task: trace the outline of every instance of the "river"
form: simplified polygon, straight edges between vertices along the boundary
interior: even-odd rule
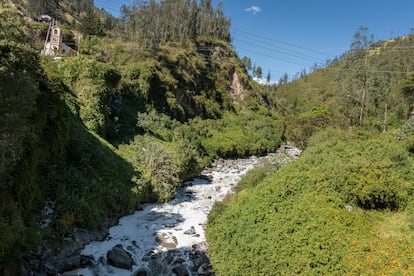
[[[231,194],[233,188],[245,173],[269,157],[252,157],[244,159],[226,160],[221,159],[216,161],[209,167],[204,169],[200,176],[184,183],[182,188],[178,190],[175,198],[166,204],[147,204],[143,209],[121,218],[117,224],[109,229],[109,233],[105,240],[92,242],[86,245],[81,254],[88,257],[90,261],[88,267],[72,271],[70,275],[159,275],[211,275],[207,254],[206,256],[207,245],[205,241],[205,228],[207,221],[207,216],[216,201],[222,201],[226,195]],[[116,267],[110,264],[108,253],[116,246],[133,263],[128,269]]]

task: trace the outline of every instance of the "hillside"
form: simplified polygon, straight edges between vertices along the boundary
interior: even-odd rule
[[[396,91],[391,91],[395,86],[413,72],[412,46],[414,42],[414,36],[410,35],[386,41],[362,41],[358,38],[354,38],[353,44],[358,44],[365,43],[364,47],[359,47],[351,48],[340,57],[331,62],[324,67],[315,69],[312,73],[299,79],[284,85],[277,87],[275,93],[284,98],[291,104],[295,103],[295,107],[301,107],[298,110],[292,109],[292,112],[306,112],[313,108],[324,106],[334,110],[333,105],[341,103],[339,98],[344,96],[344,91],[353,89],[350,80],[358,81],[358,76],[368,76],[367,85],[371,87],[372,94],[381,94],[376,96],[372,95],[369,100],[386,100],[377,98],[381,95],[383,97],[385,92],[380,91],[378,85],[382,83],[382,89],[389,88],[388,94],[396,94]],[[368,30],[364,30],[360,31],[367,36],[369,35]]]
[[[124,9],[118,20],[92,7],[92,1],[48,1],[49,6],[42,1],[16,1],[25,9],[6,3],[0,5],[0,90],[2,101],[0,108],[0,197],[0,274],[13,275],[22,271],[45,272],[45,260],[73,241],[75,229],[96,230],[147,202],[164,202],[172,198],[183,181],[199,174],[202,169],[218,157],[234,158],[273,152],[287,142],[306,149],[302,158],[274,175],[275,167],[264,170],[228,204],[219,204],[211,215],[208,232],[212,259],[218,273],[237,274],[242,271],[270,273],[276,271],[283,273],[348,272],[367,273],[392,262],[391,272],[412,272],[410,260],[412,220],[413,123],[406,118],[413,108],[414,78],[409,74],[414,66],[411,36],[384,42],[360,41],[339,59],[293,82],[276,86],[263,86],[253,81],[231,45],[230,22],[219,7],[213,7],[210,1],[183,1],[137,2]],[[48,25],[27,20],[42,11],[58,12],[61,29],[70,42],[80,33],[77,55],[54,58],[40,55]],[[269,245],[276,246],[283,256],[276,256]],[[387,223],[394,226],[388,231],[382,229]],[[384,242],[387,250],[381,251],[379,245]],[[403,48],[409,52],[388,50]],[[351,213],[344,206],[352,206]]]
[[[47,24],[25,20],[26,12],[7,3],[0,6],[0,59],[0,89],[2,100],[0,121],[1,135],[0,190],[2,201],[0,208],[1,219],[0,274],[18,274],[21,269],[28,271],[45,271],[44,259],[56,253],[65,245],[70,245],[75,229],[83,228],[93,230],[129,212],[144,202],[166,201],[174,196],[176,188],[186,179],[198,173],[216,157],[235,157],[274,151],[283,142],[284,124],[280,117],[269,111],[278,107],[268,102],[264,105],[262,100],[267,92],[264,88],[252,89],[254,85],[226,38],[225,29],[209,34],[201,27],[212,22],[207,15],[219,12],[210,6],[198,8],[199,29],[193,28],[191,33],[180,34],[180,38],[162,37],[154,44],[151,33],[139,36],[142,40],[133,42],[130,35],[144,30],[128,27],[129,32],[112,31],[108,28],[98,35],[83,33],[80,54],[56,59],[39,55]],[[75,32],[68,21],[61,24],[64,34]],[[161,5],[152,8],[155,14],[165,7]],[[68,2],[59,1],[59,5],[64,6]],[[214,20],[226,20],[222,15]],[[82,22],[82,12],[78,20]]]
[[[388,275],[392,274],[411,275],[414,270],[414,264],[412,260],[413,234],[413,131],[410,140],[397,140],[391,135],[383,134],[374,136],[370,133],[352,133],[330,129],[315,136],[299,160],[272,174],[259,178],[244,189],[227,204],[218,204],[209,215],[207,234],[210,255],[216,272],[221,275],[234,275],[242,271],[246,274],[336,274],[340,275],[381,274]]]
[[[413,109],[413,99],[411,90],[414,59],[413,45],[414,41],[414,36],[410,35],[386,41],[365,41],[358,37],[354,39],[353,44],[365,46],[354,47],[322,68],[317,69],[313,72],[289,83],[272,87],[271,93],[284,107],[282,111],[291,127],[286,134],[286,139],[302,147],[306,146],[307,140],[316,129],[328,125],[351,129],[360,128],[383,131],[399,128],[406,120]],[[363,29],[358,31],[368,37],[367,30]]]
[[[321,68],[293,82],[274,87],[271,95],[283,101],[285,108],[286,140],[305,149],[300,159],[277,171],[258,169],[251,172],[241,183],[238,194],[223,203],[218,203],[209,215],[207,238],[213,265],[218,275],[234,275],[238,273],[268,275],[281,274],[388,275],[392,274],[409,275],[414,271],[412,259],[413,217],[414,137],[412,112],[413,104],[413,75],[414,63],[412,52],[414,37],[408,36],[383,42],[369,43],[364,47],[352,49],[326,68]]]

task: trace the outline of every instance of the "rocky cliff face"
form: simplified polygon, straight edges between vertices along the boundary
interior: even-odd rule
[[[244,102],[246,96],[245,93],[245,89],[237,73],[235,71],[233,74],[232,80],[231,89],[230,93],[233,99],[234,103],[238,105]]]

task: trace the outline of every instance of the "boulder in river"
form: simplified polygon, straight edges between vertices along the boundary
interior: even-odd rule
[[[173,235],[171,233],[163,232],[162,233],[158,233],[156,236],[156,241],[162,246],[168,249],[174,249],[177,247],[178,243],[177,238]]]
[[[196,234],[196,230],[195,230],[194,226],[191,226],[191,228],[185,231],[184,234],[189,235],[195,235]]]
[[[132,267],[134,263],[133,259],[127,251],[125,251],[121,245],[116,245],[116,246],[111,249],[111,250],[107,252],[107,262],[111,265],[115,267],[126,269],[130,270]]]

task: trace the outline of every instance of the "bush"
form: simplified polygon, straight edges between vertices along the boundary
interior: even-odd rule
[[[226,113],[221,120],[213,121],[207,120],[207,131],[201,139],[201,143],[208,156],[214,157],[218,156],[225,157],[230,157],[245,156],[255,154],[263,154],[269,152],[275,151],[282,142],[282,138],[284,134],[284,123],[276,118],[261,116],[248,112],[237,114]]]
[[[89,129],[104,137],[106,136],[107,126],[110,113],[110,100],[112,95],[116,90],[121,78],[121,74],[116,70],[108,65],[94,60],[82,57],[73,57],[71,58],[66,58],[58,64],[58,69],[63,77],[65,83],[74,93],[77,97],[77,103],[79,107],[77,111],[79,116],[87,127]],[[54,66],[53,63],[48,66]]]
[[[310,111],[300,114],[296,117],[288,117],[286,121],[287,128],[286,131],[286,139],[299,147],[303,149],[307,147],[308,141],[312,136],[313,134],[329,125],[332,116],[329,111],[323,108],[313,109]]]
[[[153,190],[153,192],[160,201],[166,201],[172,198],[177,188],[180,184],[179,173],[179,165],[173,154],[167,150],[164,145],[148,136],[142,136],[144,137],[137,136],[134,141],[134,147],[138,149],[136,153],[136,162],[142,165],[146,178],[150,180]]]
[[[333,175],[329,183],[336,191],[340,192],[344,199],[351,203],[359,206],[364,209],[388,209],[395,210],[405,206],[409,189],[408,183],[411,178],[405,173],[408,169],[410,161],[409,153],[401,142],[398,141],[390,135],[384,134],[377,138],[372,136],[368,133],[351,133],[329,131],[319,134],[312,138],[310,143],[314,145],[309,154],[313,154],[319,158],[314,158],[313,162],[320,166],[324,164]],[[338,138],[333,139],[334,136]]]
[[[237,275],[241,273],[246,275],[303,274],[382,274],[411,274],[414,268],[411,256],[413,243],[412,236],[412,219],[414,180],[411,172],[414,160],[400,141],[387,134],[378,135],[365,132],[351,133],[338,130],[328,130],[314,136],[309,142],[309,146],[299,159],[265,178],[256,185],[248,186],[257,182],[254,178],[249,181],[247,190],[236,195],[229,204],[217,204],[209,215],[206,234],[209,245],[209,254],[217,274],[224,275]],[[260,172],[257,178],[262,178]]]

